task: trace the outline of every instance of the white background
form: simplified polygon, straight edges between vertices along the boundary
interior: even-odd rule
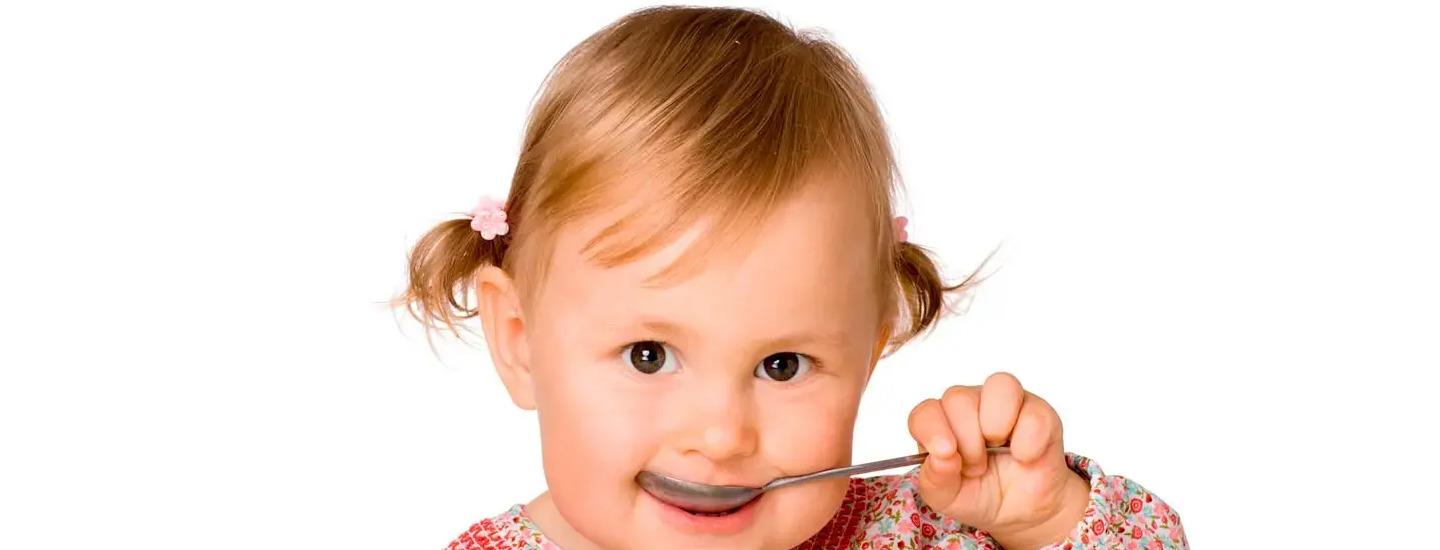
[[[640,4],[487,6],[480,2],[7,2],[0,9],[0,293],[0,549],[67,548],[107,543],[124,548],[439,548],[473,522],[542,491],[534,417],[510,406],[482,350],[441,339],[437,359],[414,324],[400,321],[380,303],[402,288],[404,254],[427,227],[508,185],[527,105],[549,66],[582,37]],[[762,6],[797,25],[823,27],[858,59],[884,107],[910,190],[911,239],[938,251],[953,276],[963,274],[1003,240],[1002,266],[964,315],[882,364],[860,412],[856,460],[911,453],[904,416],[919,400],[1004,369],[1053,402],[1066,422],[1068,447],[1146,485],[1177,508],[1198,548],[1376,547],[1433,541],[1435,391],[1440,167],[1440,21],[1431,2],[1199,2],[974,3],[947,8],[887,2],[881,8],[775,1]]]

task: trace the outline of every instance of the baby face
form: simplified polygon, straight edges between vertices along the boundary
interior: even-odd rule
[[[646,470],[690,481],[724,485],[759,486],[773,479],[849,464],[853,425],[859,402],[884,336],[863,196],[831,185],[812,185],[778,207],[749,242],[730,253],[709,258],[695,275],[660,287],[648,279],[665,269],[691,242],[694,232],[640,260],[607,269],[586,261],[580,248],[610,220],[570,226],[557,236],[555,255],[542,287],[525,315],[531,385],[541,429],[545,472],[556,517],[535,511],[542,528],[564,548],[790,548],[820,528],[836,510],[847,488],[845,479],[815,482],[773,491],[735,512],[720,516],[696,515],[654,497],[637,486],[636,473]]]

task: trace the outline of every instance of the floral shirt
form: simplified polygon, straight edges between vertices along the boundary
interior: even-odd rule
[[[794,550],[858,549],[863,550],[935,549],[940,550],[997,550],[1001,546],[987,533],[941,516],[920,502],[916,467],[905,474],[852,479],[844,501],[830,521],[821,530]],[[1139,550],[1189,549],[1178,515],[1168,505],[1136,483],[1120,476],[1106,476],[1095,463],[1079,455],[1067,454],[1069,467],[1091,482],[1090,501],[1083,518],[1065,540],[1050,546],[1045,550],[1112,549]],[[501,515],[478,522],[449,545],[446,550],[561,550],[557,545],[547,539],[525,513],[523,505],[516,505]]]

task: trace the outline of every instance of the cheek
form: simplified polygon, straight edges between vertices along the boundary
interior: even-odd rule
[[[550,492],[561,510],[620,510],[616,503],[635,496],[634,476],[656,445],[655,438],[645,428],[644,413],[634,404],[646,402],[626,395],[626,389],[611,370],[616,365],[596,364],[594,358],[565,356],[567,346],[541,343],[532,357],[531,367],[535,377],[536,398],[545,473]],[[584,512],[593,517],[595,512]]]
[[[766,460],[786,475],[805,474],[846,464],[850,458],[854,424],[861,390],[858,385],[836,381],[834,385],[809,395],[772,399],[764,417],[775,419],[764,430]],[[774,492],[768,496],[767,510],[778,520],[770,523],[771,539],[787,547],[799,544],[829,521],[840,505],[849,486],[849,480],[844,478],[812,482]]]
[[[763,401],[768,403],[760,417],[768,419],[762,430],[765,453],[769,461],[787,475],[798,475],[841,465],[850,457],[854,424],[860,396],[860,389],[846,380],[824,380],[824,387],[808,388],[804,395],[783,396],[777,395]]]

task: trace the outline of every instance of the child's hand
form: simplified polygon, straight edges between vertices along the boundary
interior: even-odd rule
[[[1013,550],[1033,549],[1063,540],[1080,521],[1088,502],[1089,484],[1067,467],[1062,441],[1061,420],[1047,402],[1023,390],[1017,379],[1006,373],[991,374],[983,386],[953,386],[938,400],[929,398],[913,409],[909,421],[910,433],[929,455],[919,471],[920,496],[930,508],[965,524],[988,531],[1003,547]],[[988,454],[985,447],[1009,444],[1010,454]]]

